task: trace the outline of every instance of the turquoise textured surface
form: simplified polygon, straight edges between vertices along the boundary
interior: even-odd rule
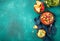
[[[0,0],[0,41],[43,41],[41,39],[36,36],[36,30],[33,29],[34,23],[34,18],[38,16],[40,16],[34,11],[33,7],[35,3],[36,0]],[[60,41],[60,6],[55,7],[47,8],[48,10],[54,13],[56,20],[55,27],[56,25],[57,31],[57,32],[54,38],[55,40],[53,41]]]

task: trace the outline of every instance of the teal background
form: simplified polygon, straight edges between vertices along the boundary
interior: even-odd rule
[[[0,41],[42,41],[42,39],[38,38],[36,35],[36,31],[37,30],[33,29],[34,23],[34,18],[40,16],[34,11],[33,6],[34,5],[36,0],[0,0]],[[57,29],[56,35],[54,37],[55,40],[53,41],[60,41],[60,6],[55,7],[47,8],[47,9],[55,14],[56,21],[55,25]]]

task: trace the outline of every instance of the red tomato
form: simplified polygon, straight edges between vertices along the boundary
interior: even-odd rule
[[[41,12],[43,12],[45,8],[44,9],[44,5],[45,4],[41,3],[41,10],[40,8]]]

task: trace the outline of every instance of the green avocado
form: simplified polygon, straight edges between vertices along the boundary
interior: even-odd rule
[[[59,4],[59,2],[60,0],[44,0],[44,1],[47,5],[48,7],[53,6],[58,6]]]

